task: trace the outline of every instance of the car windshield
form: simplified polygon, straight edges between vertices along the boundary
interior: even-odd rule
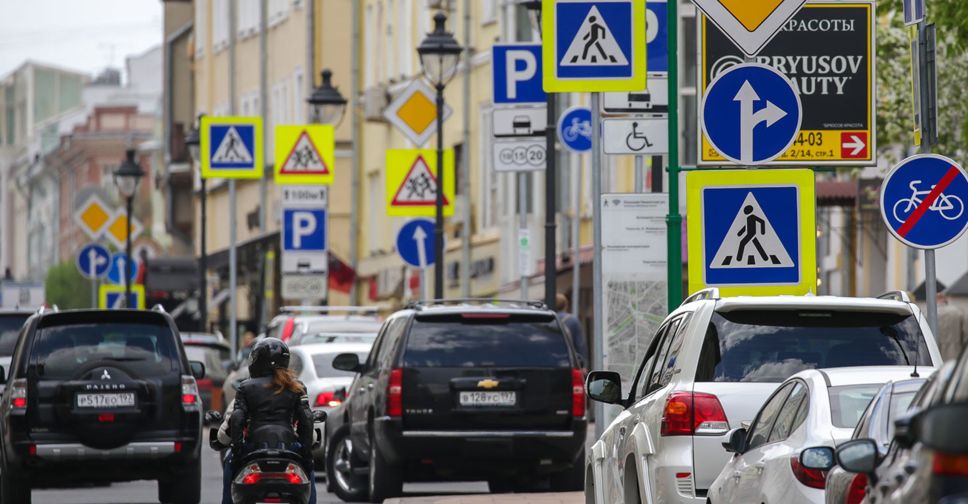
[[[865,384],[861,385],[837,386],[828,388],[828,392],[831,409],[831,419],[833,426],[840,428],[855,428],[869,404],[883,384]]]
[[[0,316],[0,356],[11,356],[15,348],[18,338],[19,333],[25,321],[29,318],[29,314],[17,314],[15,315],[8,315]]]
[[[376,333],[341,333],[320,332],[309,334],[300,339],[300,344],[333,343],[364,343],[371,344],[375,341]]]
[[[747,310],[714,314],[707,331],[697,371],[696,382],[779,382],[804,369],[858,366],[913,365],[916,360],[919,365],[931,365],[930,356],[917,320],[913,315],[815,310]]]
[[[312,355],[313,364],[315,368],[316,376],[320,378],[353,377],[356,373],[349,371],[335,370],[332,365],[334,358],[341,353],[325,353],[323,354],[316,354]],[[365,362],[369,352],[356,352],[360,362]]]
[[[412,367],[570,367],[569,351],[562,330],[555,319],[548,317],[466,318],[448,317],[417,318],[412,324],[404,355],[404,366]]]
[[[188,360],[201,362],[205,365],[206,373],[206,378],[210,378],[216,380],[224,380],[227,374],[224,364],[229,358],[229,349],[200,345],[185,344],[185,352]]]
[[[156,377],[166,375],[179,369],[178,353],[171,330],[166,325],[143,323],[102,323],[98,324],[76,324],[52,326],[41,329],[33,345],[30,364],[40,378],[61,379],[71,378],[99,364],[116,366],[124,370],[128,370],[140,377]]]

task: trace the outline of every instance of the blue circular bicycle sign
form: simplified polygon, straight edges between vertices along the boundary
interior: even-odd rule
[[[968,213],[965,206],[968,201],[968,177],[957,163],[946,157],[933,154],[922,154],[907,158],[895,167],[887,176],[882,185],[881,198],[881,209],[882,217],[891,233],[900,241],[915,248],[932,249],[943,247],[957,240],[968,228]]]
[[[592,147],[592,115],[590,109],[585,107],[571,107],[562,114],[558,124],[558,135],[565,147],[574,152],[582,153],[590,151]]]

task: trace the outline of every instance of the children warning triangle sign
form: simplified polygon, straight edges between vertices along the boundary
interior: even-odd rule
[[[232,126],[228,129],[211,160],[211,164],[228,164],[253,163],[253,155],[246,146],[236,127]]]
[[[628,66],[628,60],[605,21],[598,8],[593,4],[560,62],[560,66]]]
[[[433,174],[423,156],[418,155],[392,200],[391,205],[396,206],[426,206],[435,205],[438,187],[437,179]],[[449,206],[449,201],[445,193],[443,197],[443,206]]]
[[[794,266],[794,262],[754,195],[750,192],[739,209],[716,254],[709,265],[711,269],[767,268],[788,268]]]
[[[307,131],[303,131],[296,142],[280,169],[281,175],[328,175],[330,172],[329,168],[310,137]]]

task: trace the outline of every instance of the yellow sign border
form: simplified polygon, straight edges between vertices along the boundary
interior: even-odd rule
[[[876,81],[877,64],[873,49],[876,45],[876,9],[874,0],[853,0],[847,3],[833,3],[838,0],[808,0],[801,9],[822,8],[866,8],[868,21],[867,30],[867,90],[868,94],[867,107],[868,129],[800,130],[797,135],[824,134],[839,137],[844,133],[867,132],[868,159],[846,158],[842,156],[825,159],[801,158],[792,158],[786,157],[798,147],[791,146],[782,156],[762,166],[813,166],[824,165],[847,166],[872,166],[876,165],[877,141],[877,118],[876,113],[877,85]],[[714,149],[702,129],[701,114],[697,114],[699,142],[698,143],[698,166],[739,166],[723,157],[707,157],[706,153]],[[700,13],[697,30],[699,61],[699,69],[698,95],[700,103],[706,91],[706,24],[702,22],[705,16]],[[836,149],[842,148],[837,144]]]
[[[435,205],[403,206],[397,206],[392,204],[398,190],[404,182],[418,156],[422,156],[434,177],[437,177],[437,151],[433,149],[387,149],[386,156],[385,189],[386,211],[388,216],[395,217],[434,217],[436,213]],[[444,169],[444,194],[446,201],[444,207],[444,217],[451,217],[454,213],[454,203],[456,198],[455,169],[455,154],[453,149],[445,149],[443,153]]]
[[[557,60],[555,48],[556,40],[556,5],[559,0],[542,0],[542,12],[546,13],[542,18],[542,32],[549,35],[543,38],[542,49],[543,88],[545,92],[616,92],[639,91],[646,89],[647,60],[646,23],[646,1],[631,0],[632,12],[632,47],[641,49],[631,54],[632,76],[628,78],[606,79],[557,78]]]
[[[257,116],[206,116],[201,117],[200,128],[200,148],[201,156],[200,165],[201,177],[207,179],[259,179],[263,178],[264,164],[263,125],[262,118]],[[210,130],[212,125],[245,125],[254,127],[253,167],[244,169],[213,169],[210,165],[210,151],[211,143]]]
[[[112,309],[107,306],[107,297],[109,293],[120,293],[123,297],[125,293],[125,285],[101,284],[98,291],[98,305],[99,309]],[[146,309],[145,289],[143,285],[139,284],[131,284],[131,292],[137,297],[137,305],[135,309],[142,310]]]
[[[811,169],[747,169],[743,170],[713,170],[691,171],[686,174],[687,207],[688,267],[688,289],[690,294],[706,288],[717,287],[722,296],[752,295],[757,296],[784,295],[801,295],[817,292],[815,175]],[[798,284],[753,286],[707,285],[704,278],[705,258],[701,196],[704,188],[715,187],[778,186],[796,185],[799,191],[800,231],[800,280]]]
[[[333,185],[335,168],[335,129],[333,125],[305,124],[307,125],[276,125],[274,132],[275,137],[274,148],[274,180],[277,185]],[[302,174],[292,175],[282,174],[281,170],[304,131],[306,132],[322,160],[329,169],[329,173],[325,175],[313,174]]]

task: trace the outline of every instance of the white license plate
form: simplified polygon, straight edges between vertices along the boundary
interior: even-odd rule
[[[493,392],[471,391],[466,392],[460,392],[459,399],[461,406],[516,406],[516,393],[512,391],[497,391]]]
[[[77,394],[76,398],[77,406],[81,408],[114,408],[135,406],[135,392],[125,392],[123,393],[89,394]]]

